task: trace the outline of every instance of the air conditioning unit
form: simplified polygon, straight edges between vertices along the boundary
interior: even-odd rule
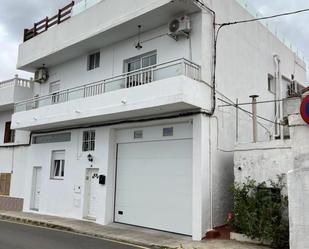
[[[190,34],[192,29],[191,28],[191,24],[190,17],[188,16],[181,16],[181,17],[173,19],[169,24],[169,35],[176,40],[181,36],[189,37]]]
[[[47,81],[49,76],[48,74],[48,70],[44,67],[40,68],[35,72],[34,78],[34,81],[38,83],[43,83]]]
[[[298,89],[298,83],[295,81],[291,82],[288,86],[288,96],[291,96],[297,94],[299,92]]]

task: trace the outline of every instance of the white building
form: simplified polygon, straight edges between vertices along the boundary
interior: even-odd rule
[[[227,27],[221,31],[217,52],[216,110],[212,116],[213,102],[212,84],[213,60],[213,17],[193,0],[137,0],[133,1],[115,0],[101,0],[88,6],[83,2],[62,11],[73,15],[68,20],[64,17],[38,23],[25,33],[25,41],[19,47],[18,69],[37,73],[37,78],[42,80],[34,99],[16,104],[12,122],[12,129],[32,132],[32,142],[28,149],[24,166],[16,169],[25,172],[24,181],[17,182],[15,188],[20,190],[18,197],[24,198],[24,210],[73,218],[94,220],[102,225],[117,222],[189,235],[197,240],[201,239],[209,229],[224,224],[231,205],[231,198],[227,188],[233,183],[233,153],[229,152],[235,144],[235,111],[233,107],[221,109],[219,98],[233,104],[237,97],[241,103],[249,101],[249,95],[258,94],[264,100],[279,98],[285,90],[273,94],[275,89],[283,89],[293,74],[294,80],[302,84],[306,76],[305,63],[260,22]],[[251,18],[251,14],[237,1],[204,1],[217,15],[217,23]],[[245,114],[238,125],[242,131],[239,141],[251,141],[251,118]],[[259,140],[268,139],[273,129],[269,124],[259,128]],[[274,104],[259,113],[273,120],[281,117],[274,114]],[[169,35],[169,22],[180,17],[180,27],[175,24],[170,26],[181,31]],[[50,76],[44,81],[46,70]]]
[[[18,198],[13,198],[9,199],[5,196],[18,197],[22,197],[24,192],[21,183],[24,182],[23,175],[25,167],[25,161],[17,159],[24,158],[27,154],[27,146],[29,143],[29,131],[16,131],[11,129],[11,121],[14,110],[14,104],[16,103],[33,97],[34,85],[31,81],[19,78],[16,74],[15,78],[6,81],[0,82],[0,158],[1,162],[0,165],[0,209],[6,208],[15,209],[22,209],[22,199]],[[14,166],[18,168],[15,172]]]

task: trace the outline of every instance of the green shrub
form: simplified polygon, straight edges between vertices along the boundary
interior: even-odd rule
[[[270,181],[270,186],[266,182],[258,183],[250,178],[249,177],[245,183],[235,183],[231,190],[234,195],[234,211],[233,209],[234,216],[231,222],[235,230],[235,232],[244,234],[253,239],[257,239],[261,241],[267,241],[271,242],[273,248],[280,249],[289,249],[289,232],[288,209],[288,198],[282,193],[286,186],[283,182],[283,177],[279,177],[277,182]]]

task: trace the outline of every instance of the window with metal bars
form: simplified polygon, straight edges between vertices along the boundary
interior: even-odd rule
[[[84,131],[83,133],[82,150],[83,151],[94,151],[95,149],[95,131],[93,130],[89,130],[91,131]]]

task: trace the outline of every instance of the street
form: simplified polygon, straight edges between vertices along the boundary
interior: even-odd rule
[[[0,221],[0,249],[69,249],[130,249],[141,248],[133,246],[110,241],[103,240],[79,235],[71,233],[47,229],[41,228],[25,225],[6,222]]]

